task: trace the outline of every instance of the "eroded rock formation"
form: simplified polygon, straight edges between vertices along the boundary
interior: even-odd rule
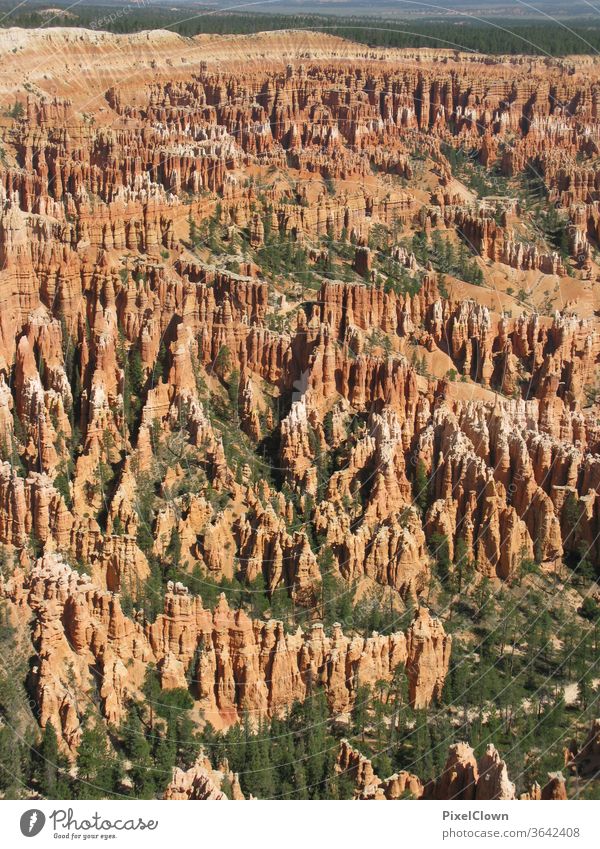
[[[406,634],[346,637],[337,623],[329,636],[317,622],[308,632],[286,633],[281,622],[251,620],[242,610],[232,611],[223,594],[213,612],[203,607],[201,597],[192,597],[182,585],[168,586],[163,612],[151,623],[123,615],[118,595],[99,589],[85,576],[78,574],[57,556],[48,553],[26,575],[19,569],[2,586],[3,594],[14,606],[15,614],[27,623],[33,614],[32,637],[38,657],[31,676],[40,709],[40,725],[52,722],[70,750],[76,747],[86,697],[98,684],[103,714],[107,721],[118,726],[124,714],[128,698],[138,695],[149,663],[156,664],[162,689],[189,688],[205,718],[218,727],[230,725],[246,712],[253,720],[281,714],[296,701],[302,701],[314,687],[323,686],[332,713],[341,714],[351,709],[359,687],[391,679],[397,666],[405,666],[412,705],[422,708],[439,696],[449,665],[451,639],[424,607],[418,610]]]
[[[340,745],[337,760],[337,771],[347,776],[355,783],[355,798],[365,800],[390,800],[403,798],[449,800],[513,800],[517,798],[514,784],[509,779],[506,764],[491,743],[482,757],[477,760],[471,747],[465,742],[451,745],[443,772],[436,778],[423,782],[420,778],[405,771],[400,772],[382,780],[375,774],[371,762],[344,739]],[[565,781],[561,773],[551,773],[543,789],[537,785],[519,799],[567,799]]]
[[[513,584],[532,561],[559,574],[565,560],[600,565],[599,303],[593,282],[600,273],[593,248],[600,238],[599,63],[591,57],[564,60],[376,50],[314,33],[263,33],[251,38],[186,39],[166,32],[120,36],[65,29],[0,32],[4,63],[0,99],[14,117],[3,118],[0,170],[0,542],[17,568],[2,575],[3,594],[23,623],[29,621],[37,658],[30,675],[42,727],[51,719],[70,754],[78,748],[84,694],[95,693],[105,720],[118,725],[128,697],[139,693],[149,663],[155,664],[162,688],[192,687],[196,708],[220,728],[248,713],[271,718],[322,685],[334,714],[348,714],[359,686],[389,679],[398,665],[406,670],[411,706],[421,710],[440,698],[450,659],[451,638],[422,602],[441,583],[459,597],[467,583]],[[446,770],[432,783],[404,773],[382,782],[348,750],[342,759],[368,797],[514,798],[514,788],[495,748],[476,761],[470,747],[459,742],[451,751]],[[406,632],[364,635],[351,625],[319,624],[345,592],[357,600],[376,589],[394,614],[413,604],[417,614]],[[204,762],[173,778],[172,798],[219,797],[223,790]],[[518,196],[534,173],[549,204],[540,218]],[[272,614],[282,598],[309,621],[304,631],[288,628]],[[202,605],[217,585],[240,593],[240,610],[224,600]],[[553,779],[540,793],[560,799],[561,781]],[[438,566],[440,539],[447,550],[446,576]]]

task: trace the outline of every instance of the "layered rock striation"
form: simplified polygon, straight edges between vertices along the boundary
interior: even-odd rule
[[[242,610],[232,611],[223,594],[212,612],[180,585],[168,587],[163,610],[151,624],[140,615],[133,619],[124,615],[118,595],[100,589],[53,554],[44,556],[27,576],[19,570],[1,586],[17,617],[29,623],[37,658],[30,677],[38,701],[42,728],[49,721],[59,730],[67,747],[73,751],[79,740],[81,719],[89,701],[97,691],[105,721],[119,726],[130,698],[138,696],[149,664],[156,665],[162,689],[183,688],[190,691],[205,719],[220,727],[230,725],[247,713],[253,721],[283,714],[294,703],[307,697],[315,687],[324,687],[331,712],[338,716],[350,710],[360,687],[391,679],[397,667],[405,667],[411,703],[420,709],[439,697],[449,665],[451,638],[425,608],[418,609],[407,633],[346,637],[337,623],[329,636],[317,622],[308,632],[286,633],[281,622],[252,620]]]

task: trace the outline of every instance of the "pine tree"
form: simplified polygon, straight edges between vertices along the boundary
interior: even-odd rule
[[[351,713],[351,717],[355,734],[360,735],[364,742],[366,728],[368,721],[368,713],[371,696],[371,689],[369,685],[362,684],[356,688],[355,699]]]
[[[397,738],[402,733],[405,716],[408,704],[408,680],[404,666],[400,664],[395,668],[389,688],[389,697],[391,700],[391,712],[389,732],[389,745],[393,745]]]
[[[3,725],[0,728],[0,763],[4,765],[10,765],[11,769],[0,769],[0,791],[5,799],[17,799],[22,797],[24,780],[22,766],[22,753],[20,744],[11,728]]]
[[[146,728],[141,719],[138,705],[132,703],[121,726],[120,733],[124,752],[132,764],[130,772],[137,798],[152,798],[156,790],[154,777],[152,769],[151,747],[146,737]]]
[[[150,738],[152,742],[152,759],[153,763],[152,774],[152,779],[156,788],[159,792],[163,790],[171,780],[172,772],[177,760],[177,753],[176,742],[166,734],[166,726],[161,722],[157,722],[153,733]]]
[[[307,757],[306,770],[309,798],[317,799],[326,797],[327,773],[327,726],[329,715],[325,692],[320,689],[305,701],[305,741]]]
[[[454,557],[455,565],[456,591],[459,596],[462,592],[463,584],[465,576],[469,563],[467,555],[467,546],[463,537],[459,537],[456,544]]]
[[[180,576],[179,571],[181,564],[182,548],[180,535],[177,528],[173,526],[169,543],[166,549],[164,557],[165,563],[165,580],[178,580]]]
[[[34,754],[34,773],[42,796],[47,799],[54,799],[69,798],[69,791],[67,774],[68,763],[65,757],[60,753],[57,736],[52,721],[47,721],[39,747]]]
[[[163,338],[160,343],[158,356],[151,377],[151,384],[156,385],[161,384],[168,373],[168,351]]]
[[[433,533],[429,540],[429,548],[433,557],[436,562],[437,574],[442,584],[447,584],[449,578],[451,562],[449,552],[449,544],[446,536],[438,533]]]
[[[94,720],[89,713],[86,718],[77,756],[77,782],[76,787],[77,797],[82,799],[109,798],[117,789],[120,779],[120,769],[116,758],[109,746],[106,730],[101,722]]]
[[[253,788],[252,793],[258,798],[267,799],[272,798],[275,792],[275,781],[273,765],[271,761],[270,754],[268,726],[261,720],[255,733],[249,735],[246,747],[246,774],[249,785]]]
[[[428,495],[429,481],[424,461],[420,458],[417,462],[415,470],[415,477],[413,487],[413,496],[416,504],[423,514],[426,511],[428,503]]]
[[[294,765],[296,757],[294,746],[294,740],[287,722],[274,719],[271,725],[271,738],[274,744],[274,764],[277,771],[278,781],[278,794],[285,798],[290,798],[294,788]]]

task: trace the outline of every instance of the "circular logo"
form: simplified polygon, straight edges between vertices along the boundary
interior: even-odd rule
[[[28,837],[32,837],[38,835],[45,825],[45,815],[40,809],[30,809],[23,813],[20,819],[20,828],[23,835]]]

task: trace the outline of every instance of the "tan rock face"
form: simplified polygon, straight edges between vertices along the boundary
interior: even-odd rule
[[[338,624],[328,636],[320,624],[314,624],[309,632],[286,633],[281,622],[252,620],[241,610],[231,611],[223,594],[213,612],[204,608],[200,597],[190,596],[182,585],[170,586],[163,611],[152,624],[132,620],[123,614],[118,596],[102,590],[66,565],[57,555],[45,555],[27,576],[19,569],[3,586],[3,595],[14,605],[17,615],[26,621],[33,615],[33,638],[40,660],[34,676],[42,726],[51,720],[71,751],[78,743],[79,721],[85,706],[84,696],[95,686],[89,672],[91,666],[100,670],[102,711],[107,720],[118,725],[124,714],[127,697],[138,694],[148,663],[155,663],[162,689],[188,688],[188,672],[193,682],[193,694],[206,718],[218,727],[228,726],[247,711],[254,719],[278,715],[297,700],[304,700],[311,687],[323,685],[332,711],[339,715],[351,709],[358,687],[391,679],[397,666],[406,667],[412,704],[424,708],[438,695],[448,669],[451,639],[425,609],[419,610],[406,634],[346,637]]]
[[[477,761],[470,746],[463,742],[451,746],[444,769],[439,776],[424,783],[415,775],[402,771],[382,781],[374,772],[371,761],[345,740],[341,740],[336,763],[337,772],[350,778],[355,784],[355,799],[376,800],[407,798],[430,800],[516,800],[515,785],[509,780],[506,765],[493,744],[489,745],[485,754]],[[567,800],[565,781],[561,773],[551,773],[543,789],[537,784],[519,798],[525,800],[551,799],[556,800]]]
[[[395,774],[389,778],[382,780],[375,774],[370,760],[366,758],[346,740],[342,740],[336,762],[336,768],[338,772],[351,778],[355,785],[355,798],[366,800],[375,800],[409,798],[421,798],[423,794],[423,785],[418,777],[405,771]]]
[[[600,432],[597,393],[600,340],[593,245],[600,237],[600,174],[597,139],[600,64],[595,58],[492,58],[445,51],[380,51],[314,33],[263,33],[251,38],[183,39],[171,33],[114,36],[65,28],[1,31],[1,106],[22,103],[23,114],[4,129],[0,167],[0,541],[20,568],[1,587],[22,622],[30,622],[38,659],[32,672],[42,727],[51,718],[70,753],[76,751],[85,696],[95,694],[106,720],[118,724],[128,696],[138,694],[150,662],[165,689],[191,686],[197,707],[219,728],[237,721],[243,713],[272,718],[321,684],[334,714],[350,711],[358,686],[389,679],[400,665],[407,673],[410,703],[419,710],[440,699],[449,664],[452,638],[422,603],[436,582],[431,540],[444,536],[450,559],[475,581],[511,584],[525,559],[549,569],[585,546],[590,563],[600,565]],[[511,798],[515,791],[494,748],[477,763],[468,745],[456,743],[443,774],[425,785],[404,772],[381,783],[347,752],[368,797]],[[478,195],[454,166],[450,148],[468,149],[509,179],[536,170],[565,229],[560,255],[542,234],[532,235],[530,211],[511,198]],[[418,610],[406,633],[364,635],[347,626],[320,626],[332,584],[358,593],[376,586],[398,611],[409,602]],[[206,763],[173,778],[172,797],[199,798],[223,792]],[[308,625],[297,633],[260,613],[283,599]],[[458,260],[447,275],[419,240],[446,238]],[[240,609],[202,603],[222,581],[241,595]],[[290,271],[278,250],[294,252],[303,274]],[[583,769],[596,758],[593,741],[578,755]],[[563,792],[554,779],[537,794]],[[89,675],[92,663],[100,675],[99,689]]]
[[[478,765],[472,749],[467,743],[459,743],[451,746],[443,772],[435,781],[433,788],[433,798],[440,799],[474,800],[478,784],[479,774]]]
[[[476,800],[492,799],[511,800],[516,798],[514,784],[509,781],[506,764],[501,758],[494,746],[490,743],[485,754],[478,762],[478,769],[479,775],[476,790]]]
[[[439,619],[433,619],[425,608],[420,608],[407,634],[407,673],[409,684],[409,698],[412,705],[416,708],[426,707],[432,700],[440,698],[450,659],[451,637],[445,633],[442,623]]]
[[[244,796],[240,788],[238,776],[229,770],[227,763],[214,770],[207,758],[201,755],[193,766],[186,770],[175,767],[172,780],[165,790],[163,797],[166,800],[206,801],[211,800],[244,800]],[[223,787],[227,788],[229,796],[224,792]]]
[[[213,780],[211,772],[201,766],[195,766],[186,771],[176,768],[171,782],[167,787],[164,794],[164,800],[226,800],[226,796],[217,786]]]
[[[565,782],[561,773],[551,773],[549,776],[549,780],[546,785],[542,788],[541,797],[544,800],[566,800],[567,798]]]
[[[216,579],[233,577],[236,557],[245,581],[262,575],[269,592],[286,586],[296,603],[311,607],[319,595],[320,571],[302,531],[290,534],[289,499],[276,527],[254,485],[235,494],[243,516],[218,516],[194,497],[159,506],[141,524],[135,475],[150,473],[160,443],[183,426],[211,487],[221,494],[248,482],[243,459],[229,460],[206,395],[238,372],[237,423],[252,445],[274,438],[280,477],[292,494],[313,500],[307,520],[328,539],[337,573],[350,582],[367,577],[415,599],[429,583],[430,571],[423,530],[468,542],[467,558],[489,577],[512,580],[524,556],[553,564],[563,553],[562,487],[573,487],[582,500],[599,484],[590,459],[599,442],[593,419],[580,411],[600,353],[600,339],[594,321],[567,311],[542,321],[538,314],[501,315],[471,297],[441,294],[436,277],[402,244],[393,245],[394,263],[422,277],[418,293],[399,292],[375,279],[369,233],[377,225],[459,233],[482,257],[516,271],[558,277],[565,274],[564,260],[515,236],[520,210],[508,199],[498,214],[461,196],[441,147],[467,138],[484,163],[500,161],[505,174],[520,172],[534,156],[552,196],[571,218],[574,257],[589,256],[588,234],[600,231],[595,171],[582,167],[567,111],[556,107],[557,96],[578,103],[577,121],[595,119],[597,62],[585,63],[585,73],[570,74],[559,62],[481,61],[481,57],[383,52],[374,61],[349,42],[310,36],[312,59],[290,74],[287,59],[308,49],[290,34],[240,41],[250,59],[241,69],[218,38],[185,47],[204,62],[197,73],[166,58],[182,46],[178,37],[162,35],[153,49],[153,74],[129,79],[140,48],[138,36],[102,38],[60,30],[65,55],[89,53],[102,106],[90,122],[77,111],[82,92],[56,56],[37,80],[43,92],[52,78],[58,93],[45,99],[28,94],[23,120],[15,123],[8,159],[0,167],[3,208],[0,217],[0,433],[26,467],[25,481],[1,482],[0,539],[20,547],[32,533],[47,550],[63,550],[76,559],[93,559],[92,577],[108,590],[130,589],[148,578],[147,559],[137,544],[146,522],[156,556],[166,555],[173,530],[182,537],[182,562]],[[344,234],[355,242],[353,263],[366,284],[325,279],[313,303],[297,311],[284,332],[272,328],[275,308],[258,264],[245,255],[235,258],[235,271],[212,262],[211,252],[186,250],[190,219],[199,231],[210,218],[220,235],[247,233],[251,248],[259,249],[269,231],[302,242]],[[525,374],[529,401],[467,402],[436,381],[423,381],[405,358],[408,343],[450,358],[457,373],[507,394],[520,394]],[[4,86],[17,85],[28,58],[49,36],[30,32],[2,36],[18,49],[8,51]],[[416,197],[410,152],[415,132],[435,166],[429,204]],[[434,498],[424,522],[405,511],[412,505],[415,456],[433,473]],[[293,172],[292,188],[275,185],[264,200],[245,170]],[[598,559],[598,514],[589,503],[581,533]],[[323,482],[316,467],[333,449],[347,460]],[[132,357],[136,356],[140,422],[129,418]],[[402,191],[366,178],[373,168],[409,181]],[[373,330],[393,338],[393,357],[368,349]],[[362,415],[365,438],[349,440],[340,418]],[[346,180],[334,193],[323,191],[322,178]],[[335,447],[324,418],[339,415]],[[323,91],[340,89],[346,96],[325,103]],[[330,254],[322,247],[310,261],[328,263]],[[174,480],[163,480],[163,494],[173,497]],[[68,443],[80,433],[81,443],[72,457]],[[353,516],[347,505],[359,497],[362,508]],[[111,118],[129,122],[116,131]],[[306,174],[319,176],[316,192]],[[114,77],[104,76],[109,56]]]

